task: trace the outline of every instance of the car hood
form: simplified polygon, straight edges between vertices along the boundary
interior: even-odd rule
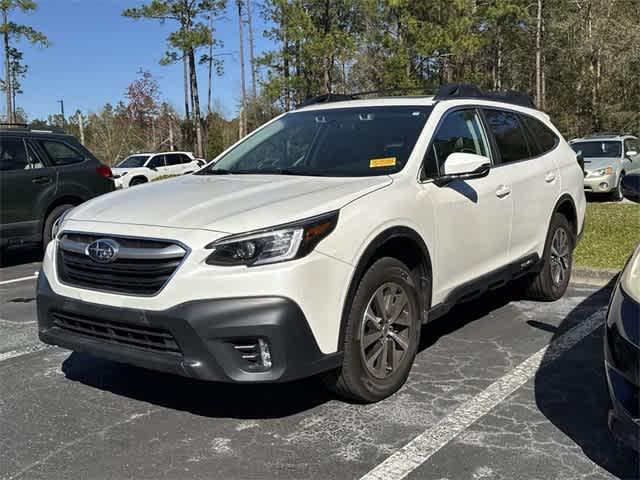
[[[225,233],[238,233],[290,222],[335,210],[360,197],[391,184],[393,180],[388,176],[348,178],[310,177],[275,175],[189,175],[142,185],[108,194],[89,201],[74,209],[67,219],[74,220],[161,226],[180,228],[205,229]]]
[[[607,158],[589,158],[587,157],[584,159],[585,163],[585,170],[593,171],[598,169],[605,168],[609,166],[613,167],[614,169],[618,168],[620,163],[620,159],[615,157]]]

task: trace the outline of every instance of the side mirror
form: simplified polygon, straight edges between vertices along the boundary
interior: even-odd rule
[[[466,180],[484,177],[488,175],[491,167],[490,159],[484,156],[468,153],[453,153],[447,157],[444,163],[444,174],[439,177],[435,180],[435,184],[439,186],[444,186],[455,180]]]
[[[205,165],[205,162],[202,160],[197,160],[198,167],[199,166],[201,167]]]
[[[153,166],[149,166],[148,168],[153,171],[157,171],[158,170],[157,167]]]
[[[622,180],[622,186],[623,196],[628,199],[637,203],[640,203],[640,174],[632,174],[625,176]]]
[[[585,165],[584,158],[582,151],[579,151],[576,153],[576,157],[578,164],[580,167],[583,173],[583,175],[587,175],[586,174],[584,166]]]

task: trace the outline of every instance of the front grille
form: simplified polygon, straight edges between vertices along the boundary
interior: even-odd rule
[[[58,276],[62,282],[70,285],[103,291],[135,295],[154,295],[160,291],[182,262],[187,252],[182,246],[166,241],[117,237],[106,237],[110,240],[117,242],[119,249],[114,261],[106,263],[95,260],[88,254],[87,248],[94,242],[105,238],[100,236],[80,234],[64,234],[60,240],[58,252]]]
[[[78,334],[100,339],[109,343],[115,343],[145,350],[182,356],[181,350],[172,334],[167,330],[144,326],[134,325],[94,318],[90,318],[69,313],[53,312],[52,316],[54,325],[62,329]]]

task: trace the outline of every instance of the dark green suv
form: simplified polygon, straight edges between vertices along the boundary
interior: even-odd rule
[[[51,239],[52,227],[59,216],[67,210],[89,199],[114,190],[110,169],[99,161],[73,136],[57,130],[38,130],[21,127],[0,125],[0,249],[10,246],[41,242],[45,246]]]

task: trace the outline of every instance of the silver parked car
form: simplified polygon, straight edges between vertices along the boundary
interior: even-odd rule
[[[609,193],[613,199],[618,201],[623,199],[622,184],[621,180],[626,174],[640,172],[640,141],[637,137],[629,135],[603,134],[593,134],[582,138],[574,139],[569,142],[572,148],[583,156],[585,173],[584,186],[586,192],[601,193]]]

